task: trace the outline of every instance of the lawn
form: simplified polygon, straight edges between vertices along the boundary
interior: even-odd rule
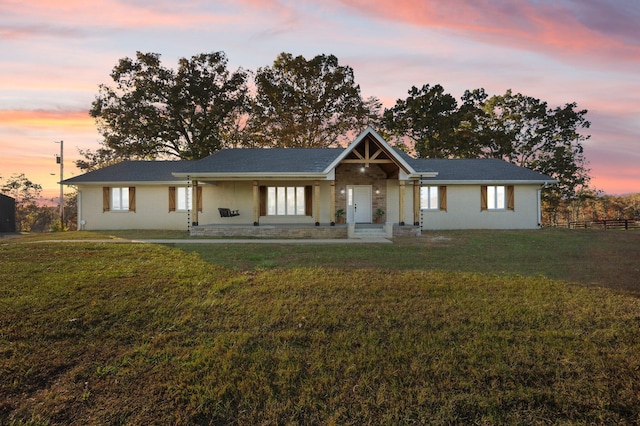
[[[0,424],[29,425],[88,424],[634,424],[640,421],[640,305],[637,281],[640,253],[640,232],[543,230],[536,232],[449,232],[426,235],[419,239],[398,240],[392,245],[150,245],[38,242],[33,235],[0,242],[0,265],[5,273],[0,284]],[[96,238],[95,234],[74,233],[73,238]]]

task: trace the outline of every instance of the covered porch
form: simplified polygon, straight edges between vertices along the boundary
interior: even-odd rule
[[[258,166],[250,171],[239,171],[232,174],[207,171],[215,165],[185,175],[192,188],[194,203],[198,208],[190,212],[191,223],[196,228],[201,224],[229,225],[232,230],[238,225],[252,225],[256,227],[267,227],[267,231],[250,231],[261,234],[288,229],[293,225],[298,229],[308,229],[310,224],[320,228],[324,225],[355,224],[373,224],[420,225],[420,180],[412,174],[410,167],[402,157],[374,134],[365,132],[346,150],[329,149],[268,152],[277,171],[263,170]],[[231,217],[217,217],[217,211],[222,208],[237,210],[239,215]],[[239,155],[243,152],[235,152],[236,157],[225,159],[225,164],[240,164],[245,160]],[[308,170],[296,171],[304,159],[299,157],[303,155],[311,158]],[[256,160],[249,163],[266,167],[265,162]],[[330,234],[343,235],[342,231],[322,231]],[[244,157],[250,157],[252,153],[248,152]]]

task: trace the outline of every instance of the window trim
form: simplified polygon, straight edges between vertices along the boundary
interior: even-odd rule
[[[481,185],[481,211],[515,211],[515,187],[512,185]],[[491,189],[493,189],[494,194],[492,198],[494,201],[493,206],[489,205],[489,199]],[[498,188],[503,188],[503,193],[501,199],[497,198],[498,192]],[[498,206],[502,200],[503,207],[498,207]]]

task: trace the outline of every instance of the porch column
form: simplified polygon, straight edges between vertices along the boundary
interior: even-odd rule
[[[416,181],[413,182],[414,186],[413,207],[414,213],[414,226],[416,226],[420,225],[420,182],[416,180]]]
[[[320,221],[319,222],[320,211],[320,183],[317,179],[315,182],[314,180],[314,211],[315,225],[319,227]]]
[[[334,180],[329,184],[331,185],[330,190],[330,225],[335,227],[335,180]]]
[[[400,179],[399,184],[399,225],[403,225],[405,224],[404,220],[405,212],[405,186],[406,182]]]
[[[199,216],[198,206],[200,205],[200,201],[198,197],[198,190],[197,192],[198,185],[198,181],[194,179],[192,189],[192,197],[194,201],[195,208],[192,207],[193,217],[192,221],[193,219],[192,225],[197,226],[199,221],[198,214]]]
[[[259,226],[260,204],[260,196],[259,183],[257,180],[253,182],[253,226]]]

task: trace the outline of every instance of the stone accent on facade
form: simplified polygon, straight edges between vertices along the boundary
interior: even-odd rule
[[[408,237],[421,236],[421,226],[416,226],[406,225],[402,226],[398,225],[393,225],[393,237]]]
[[[384,171],[374,163],[365,168],[364,173],[361,170],[362,165],[358,164],[346,163],[336,167],[335,175],[336,201],[336,209],[344,209],[346,212],[346,188],[350,185],[372,185],[372,220],[375,221],[376,217],[376,211],[378,208],[386,212],[387,208],[386,202],[387,198],[387,177]],[[341,192],[344,188],[344,193]]]
[[[261,226],[195,226],[190,229],[190,236],[224,237],[247,238],[295,239],[348,239],[347,226],[306,226],[284,225],[280,226],[276,225],[263,225]]]

